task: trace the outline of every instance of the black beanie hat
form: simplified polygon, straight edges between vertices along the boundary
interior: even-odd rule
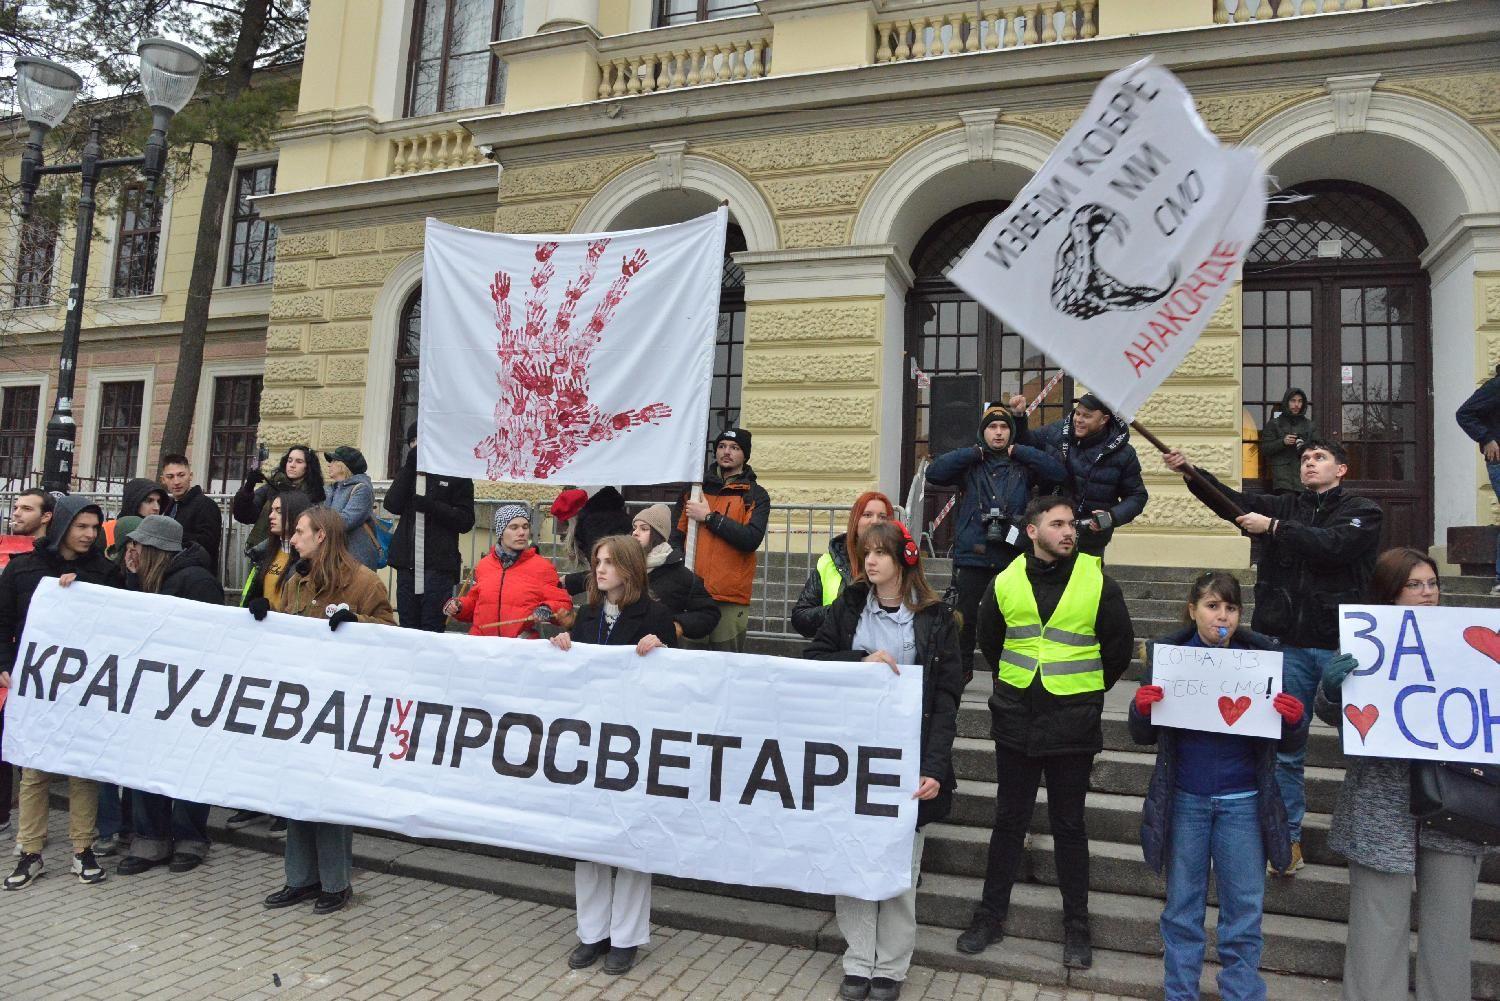
[[[750,460],[752,436],[748,430],[736,427],[722,430],[714,440],[714,446],[716,450],[719,443],[725,440],[730,440],[739,445],[743,452],[746,462]]]
[[[1016,422],[1014,414],[1006,407],[999,405],[995,405],[986,408],[980,422],[977,434],[980,445],[985,446],[983,437],[985,430],[992,424],[999,421],[1005,422],[1009,426],[1013,440],[1016,433]]]

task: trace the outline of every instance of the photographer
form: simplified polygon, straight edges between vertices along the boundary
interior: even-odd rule
[[[957,609],[961,616],[960,647],[965,677],[971,675],[976,636],[975,626],[980,598],[993,576],[1026,551],[1026,538],[1022,515],[1037,486],[1058,484],[1067,473],[1061,463],[1047,451],[1015,443],[1025,429],[1024,396],[1014,396],[1009,402],[1015,413],[1002,406],[990,406],[984,411],[977,434],[977,443],[941,455],[927,468],[927,481],[934,485],[959,487],[953,560],[957,592]]]
[[[1295,387],[1288,390],[1277,409],[1267,421],[1260,434],[1260,452],[1269,470],[1271,492],[1276,495],[1301,493],[1302,488],[1300,474],[1299,454],[1306,441],[1315,437],[1315,428],[1308,414],[1309,403],[1305,391]]]

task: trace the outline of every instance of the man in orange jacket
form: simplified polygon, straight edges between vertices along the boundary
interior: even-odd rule
[[[751,450],[751,432],[740,427],[723,430],[715,439],[715,457],[704,476],[702,501],[694,502],[686,494],[679,503],[677,525],[671,542],[683,549],[689,520],[699,524],[694,568],[721,611],[718,627],[702,641],[684,641],[684,646],[742,652],[748,625],[748,612],[756,571],[757,553],[765,535],[771,507],[770,499],[748,464]]]

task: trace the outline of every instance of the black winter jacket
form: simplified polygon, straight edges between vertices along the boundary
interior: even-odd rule
[[[424,530],[424,571],[458,576],[461,570],[461,558],[458,543],[459,536],[471,531],[475,523],[473,480],[465,478],[427,474],[425,494],[416,493],[417,462],[414,447],[392,482],[383,502],[384,509],[399,517],[390,546],[388,565],[401,570],[415,570],[414,534],[416,513],[427,515]]]
[[[1103,749],[1101,718],[1104,702],[1104,691],[1062,696],[1046,691],[1039,669],[1025,691],[998,682],[990,699],[993,739],[1001,746],[1032,757],[1071,754],[1093,754]],[[1120,586],[1106,574],[1095,622],[1095,632],[1100,648],[1106,690],[1112,687],[1130,666],[1135,644],[1133,626]],[[1061,598],[1076,562],[1076,555],[1050,564],[1026,555],[1026,569],[1042,623],[1047,622]],[[998,671],[999,658],[1004,647],[1006,625],[991,585],[983,593],[977,618],[978,641],[985,663],[993,677]]]
[[[1500,442],[1500,375],[1491,378],[1478,387],[1457,410],[1455,417],[1461,429],[1472,439],[1482,447],[1490,441]]]
[[[102,518],[102,510],[81,495],[67,495],[58,500],[46,535],[36,541],[33,551],[15,556],[0,574],[0,671],[10,671],[15,663],[30,604],[36,588],[44,578],[61,576],[66,573],[75,573],[80,581],[107,586],[122,586],[123,580],[119,568],[97,547],[78,559],[66,560],[58,553],[57,548],[74,519],[82,512],[91,512]]]
[[[798,633],[810,640],[815,636],[825,617],[827,608],[824,604],[822,579],[815,565],[804,585],[791,613],[791,623]],[[846,544],[847,533],[841,533],[829,541],[828,554],[840,575],[843,587],[847,587],[853,578],[849,555]]]
[[[1080,519],[1091,517],[1095,509],[1108,510],[1113,524],[1109,529],[1097,533],[1080,525],[1078,536],[1079,551],[1101,555],[1112,537],[1114,528],[1127,524],[1144,511],[1148,497],[1136,451],[1129,442],[1130,432],[1123,422],[1115,417],[1099,432],[1081,441],[1074,434],[1069,416],[1032,433],[1030,443],[1053,450],[1066,470],[1060,487],[1075,501],[1075,512]]]
[[[1067,471],[1057,457],[1044,449],[1017,444],[1010,454],[993,452],[976,445],[953,450],[937,458],[927,469],[926,480],[934,485],[959,487],[961,491],[956,514],[956,536],[953,551],[953,564],[999,571],[1026,549],[1024,527],[1018,527],[1018,545],[987,544],[983,515],[993,507],[1018,522],[1036,487],[1050,490],[1066,480]]]
[[[212,604],[224,604],[224,590],[212,568],[207,553],[196,543],[188,543],[185,548],[174,556],[168,565],[158,593],[169,596]]]
[[[1307,441],[1315,437],[1315,427],[1308,413],[1310,404],[1304,391],[1295,387],[1289,389],[1283,397],[1278,410],[1266,423],[1260,433],[1260,453],[1266,464],[1272,491],[1301,491],[1299,449],[1285,444],[1285,438],[1290,434]],[[1301,395],[1305,401],[1302,415],[1291,415],[1288,402],[1293,395]]]
[[[1319,494],[1309,490],[1283,495],[1243,493],[1229,489],[1201,468],[1198,472],[1244,510],[1281,520],[1275,534],[1266,534],[1256,582],[1253,628],[1289,646],[1336,650],[1338,643],[1337,605],[1363,601],[1380,547],[1382,510],[1374,501],[1349,493],[1340,486]],[[1195,480],[1187,480],[1190,491],[1224,519],[1233,521],[1232,513],[1223,509]]]
[[[919,803],[917,827],[943,820],[951,810],[956,781],[952,760],[952,749],[957,730],[957,713],[964,686],[964,676],[958,641],[959,626],[952,608],[941,602],[916,613],[913,623],[917,657],[923,668],[920,776],[939,779],[941,790],[937,797]],[[804,651],[805,659],[859,661],[872,652],[853,648],[854,635],[871,593],[867,580],[848,585],[831,606],[811,644]],[[885,665],[872,664],[873,669],[888,670]]]
[[[648,589],[650,597],[667,608],[682,631],[682,638],[693,640],[705,638],[715,629],[721,616],[719,606],[708,593],[700,577],[686,567],[682,553],[673,547],[665,562],[648,570]],[[577,571],[564,576],[563,585],[570,595],[586,594],[589,571]]]
[[[573,642],[605,645],[634,646],[648,634],[655,634],[668,647],[677,647],[676,632],[671,614],[663,604],[649,598],[645,598],[622,608],[613,629],[603,626],[602,605],[586,604],[580,608],[569,634]]]
[[[180,501],[173,501],[168,495],[167,506],[162,513],[172,517],[183,526],[184,542],[197,542],[210,557],[210,568],[217,574],[220,563],[220,552],[222,533],[222,516],[218,505],[204,494],[200,486],[192,486]]]
[[[1157,759],[1144,801],[1140,836],[1145,861],[1157,874],[1164,874],[1173,820],[1172,805],[1176,787],[1178,731],[1171,727],[1158,727],[1136,709],[1133,699],[1129,711],[1129,729],[1134,742],[1144,745],[1157,744]],[[1262,840],[1269,861],[1280,872],[1290,864],[1290,836],[1286,810],[1276,778],[1277,752],[1294,752],[1305,746],[1311,717],[1306,712],[1296,727],[1283,721],[1281,740],[1243,737],[1255,744],[1257,803]],[[1150,685],[1156,645],[1187,645],[1197,627],[1189,626],[1153,642],[1148,651],[1148,668],[1142,685]],[[1234,647],[1275,651],[1280,646],[1275,639],[1241,628],[1230,641]]]

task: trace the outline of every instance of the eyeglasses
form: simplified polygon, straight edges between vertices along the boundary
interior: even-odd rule
[[[1413,593],[1420,592],[1431,592],[1436,593],[1440,591],[1440,583],[1436,580],[1408,580],[1403,586],[1405,590]]]

